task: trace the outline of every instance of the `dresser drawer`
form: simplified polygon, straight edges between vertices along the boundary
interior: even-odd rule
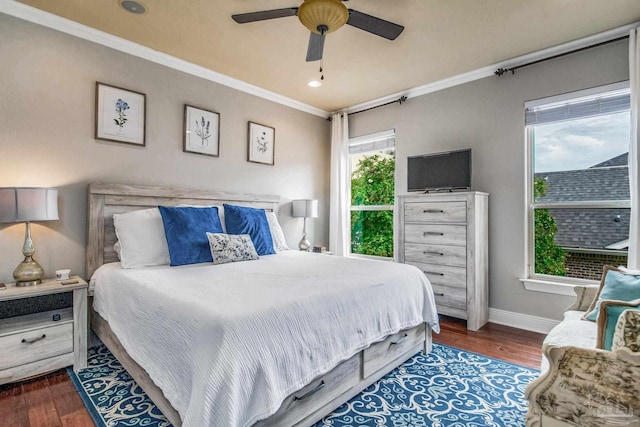
[[[466,289],[447,286],[436,285],[432,285],[433,290],[436,303],[438,306],[442,305],[459,309],[466,310]]]
[[[393,361],[424,341],[425,337],[425,325],[421,324],[411,329],[408,329],[388,337],[383,341],[374,344],[364,350],[363,357],[363,377],[366,378],[370,375]]]
[[[73,325],[71,322],[62,324],[34,329],[24,332],[18,332],[0,337],[0,370],[32,362],[67,353],[73,353]]]
[[[466,267],[466,247],[461,246],[436,245],[413,243],[405,243],[405,261],[424,262],[424,263],[449,265],[462,267]]]
[[[408,202],[404,204],[405,214],[405,222],[423,222],[446,223],[466,223],[466,202]]]
[[[459,246],[466,246],[466,225],[424,224],[405,224],[405,242],[431,244]]]
[[[438,285],[462,288],[466,289],[466,267],[458,267],[407,261],[406,263],[418,267],[427,277],[432,285]]]
[[[445,315],[461,319],[468,319],[468,313],[466,309],[460,309],[452,307],[441,305],[437,305],[437,310],[439,315]]]

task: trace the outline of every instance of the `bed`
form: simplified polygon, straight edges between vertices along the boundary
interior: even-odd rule
[[[121,269],[113,246],[116,242],[112,215],[157,206],[233,204],[277,211],[280,197],[110,184],[91,184],[88,196],[87,276],[92,277],[90,316],[92,329],[164,414],[174,425],[307,426],[317,421],[419,351],[430,352],[432,331],[438,328],[432,289],[422,274],[411,266],[288,251],[247,262],[222,265],[168,266],[129,270]],[[181,346],[188,350],[183,353],[175,350]],[[258,287],[256,278],[264,279]]]

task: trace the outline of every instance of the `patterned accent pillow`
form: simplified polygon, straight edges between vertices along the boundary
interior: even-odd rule
[[[251,260],[256,260],[260,258],[257,253],[250,236],[248,234],[236,235],[232,235],[220,233],[206,233],[208,239],[213,260],[213,264],[221,264],[240,261]]]
[[[611,350],[617,324],[620,317],[626,310],[640,310],[640,299],[630,301],[624,301],[604,300],[600,302],[600,308],[597,320],[597,348],[607,350]]]
[[[624,347],[628,348],[633,352],[640,352],[640,311],[635,311],[630,309],[624,311],[618,319],[612,341],[611,351],[615,351]]]

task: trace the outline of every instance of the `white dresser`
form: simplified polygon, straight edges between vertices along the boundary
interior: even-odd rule
[[[485,192],[461,192],[401,195],[397,196],[396,237],[396,257],[398,262],[415,265],[426,274],[433,287],[438,313],[467,320],[467,329],[476,331],[488,321],[488,196]]]

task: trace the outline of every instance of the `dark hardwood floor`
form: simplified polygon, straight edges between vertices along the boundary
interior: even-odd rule
[[[81,427],[94,425],[89,414],[64,369],[38,378],[14,384],[0,386],[0,425],[8,427]],[[474,332],[466,331],[466,322],[451,318],[441,317],[441,333],[433,335],[434,341],[440,343],[471,351],[524,366],[539,368],[541,355],[540,350],[544,335],[495,324],[488,324],[478,331]]]

